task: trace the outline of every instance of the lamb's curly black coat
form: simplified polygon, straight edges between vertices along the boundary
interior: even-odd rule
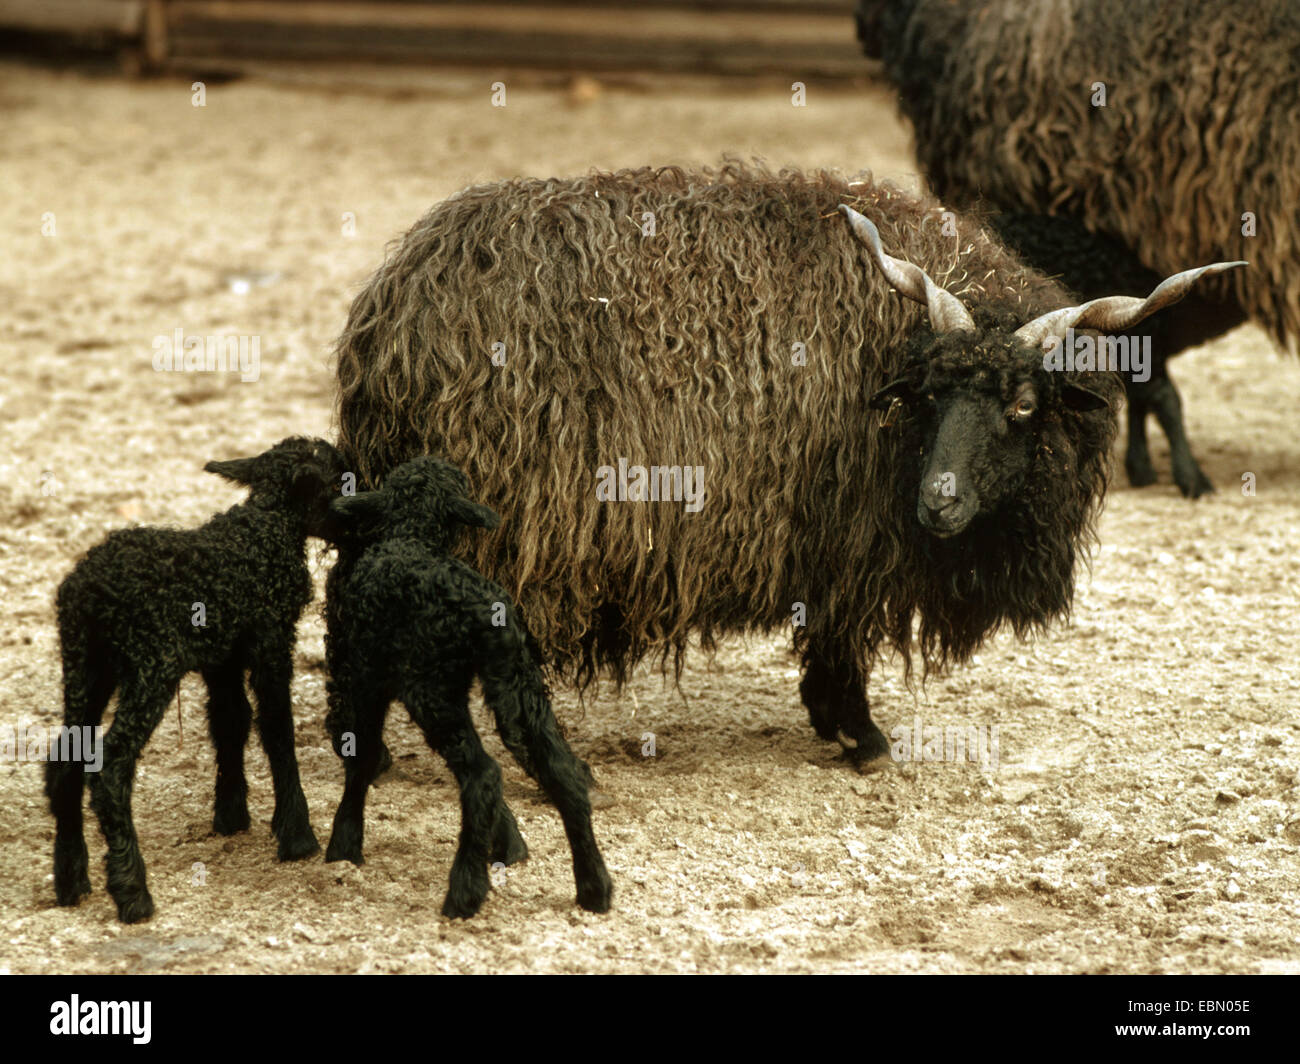
[[[218,764],[213,828],[226,835],[249,827],[243,756],[253,714],[244,690],[247,671],[258,703],[257,726],[272,769],[275,793],[274,827],[281,861],[302,858],[319,850],[300,785],[294,747],[289,686],[297,621],[312,592],[305,551],[306,537],[320,534],[346,468],[338,452],[326,441],[294,437],[253,458],[208,463],[205,468],[252,489],[248,499],[193,530],[145,527],[116,531],[90,550],[58,587],[57,603],[67,727],[99,726],[114,689],[120,694],[113,721],[104,738],[102,769],[91,777],[91,802],[108,845],[107,886],[125,923],[146,919],[154,912],[130,811],[135,763],[186,673],[200,670],[208,689],[208,722]],[[55,893],[60,905],[73,905],[90,889],[82,819],[83,761],[49,761],[45,787],[57,822],[54,855]]]
[[[1153,412],[1170,439],[1176,483],[1193,498],[1212,488],[1187,446],[1178,397],[1164,363],[1185,347],[1204,342],[1250,317],[1280,345],[1295,348],[1300,336],[1300,9],[1289,0],[1179,0],[1056,0],[1028,5],[1021,0],[858,0],[859,33],[869,54],[880,57],[915,130],[918,157],[932,191],[961,210],[982,206],[1017,216],[995,225],[1011,246],[1084,300],[1111,293],[1144,294],[1141,270],[1159,277],[1188,265],[1226,259],[1250,260],[1251,268],[1206,281],[1188,307],[1148,323],[1156,361],[1150,381],[1130,387],[1128,475],[1135,486],[1155,480],[1144,436],[1145,417]],[[1060,250],[1086,246],[1093,262],[1069,262]],[[1100,239],[1079,242],[1068,229],[1079,223]],[[1254,215],[1256,232],[1248,235],[1245,212]]]
[[[338,500],[334,506],[341,555],[327,582],[327,643],[330,672],[327,726],[346,767],[345,789],[334,822],[326,859],[362,862],[365,793],[382,757],[381,732],[391,701],[402,701],[433,749],[442,754],[460,784],[462,828],[443,913],[464,918],[478,911],[489,889],[488,861],[514,862],[528,855],[514,818],[503,799],[500,768],[482,747],[468,710],[468,693],[476,675],[506,744],[529,768],[560,812],[572,851],[579,905],[597,912],[609,909],[612,887],[591,829],[587,771],[560,734],[530,639],[505,591],[450,554],[462,526],[495,528],[500,520],[493,511],[468,500],[465,474],[439,459],[423,456],[393,470],[380,490]]]
[[[467,470],[482,497],[506,518],[502,533],[479,539],[469,560],[512,593],[549,660],[583,684],[607,665],[619,681],[646,654],[673,655],[679,669],[689,638],[790,627],[795,603],[807,606],[807,624],[792,631],[807,670],[802,690],[819,733],[880,747],[862,692],[870,667],[886,647],[920,652],[926,667],[964,660],[1002,623],[1025,635],[1068,611],[1076,561],[1089,538],[1105,487],[1116,408],[1076,410],[1050,401],[1075,374],[1045,374],[1034,351],[1006,347],[1010,327],[1073,302],[1061,287],[1025,266],[977,224],[961,219],[953,231],[941,205],[871,181],[732,165],[717,170],[643,169],[568,179],[510,181],[471,188],[436,207],[406,235],[355,302],[338,347],[340,448],[371,483],[412,455],[436,451]],[[1020,492],[995,518],[978,522],[963,537],[936,542],[918,523],[914,490],[921,466],[914,434],[880,427],[869,399],[935,344],[949,354],[933,373],[995,390],[1032,377],[1046,399],[1032,426],[1038,440]],[[980,333],[953,343],[934,337],[921,306],[897,295],[836,210],[844,202],[873,220],[889,253],[916,264],[969,307]],[[594,492],[597,468],[624,457],[633,462],[705,466],[708,498],[698,514],[674,505],[602,505]],[[1088,385],[1117,400],[1118,379],[1090,373]]]

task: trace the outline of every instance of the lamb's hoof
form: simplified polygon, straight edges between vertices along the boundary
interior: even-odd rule
[[[361,846],[357,843],[349,844],[342,842],[336,833],[331,839],[326,852],[325,862],[329,863],[341,861],[349,861],[359,867],[364,864],[364,858]]]
[[[123,923],[130,924],[141,922],[149,919],[154,914],[154,905],[151,895],[145,890],[122,898],[115,899],[117,906],[119,920]]]
[[[461,890],[453,888],[447,894],[441,911],[444,916],[453,919],[467,919],[473,917],[480,909],[486,897],[486,875],[484,886],[481,892],[477,887]]]
[[[891,747],[887,738],[873,723],[867,722],[866,726],[853,729],[859,734],[850,734],[842,728],[837,730],[835,738],[843,748],[846,759],[860,773],[864,774],[878,771],[887,767],[893,763]]]
[[[585,910],[597,913],[604,913],[609,911],[611,907],[613,890],[612,883],[606,871],[602,869],[599,876],[590,881],[579,884],[577,894],[577,904]]]
[[[597,787],[593,786],[588,789],[589,805],[592,810],[607,809],[617,805],[617,798],[609,792]]]
[[[66,884],[60,884],[56,882],[55,890],[57,905],[65,907],[76,906],[82,897],[91,893],[91,887],[87,873],[83,871],[78,879]]]
[[[513,865],[527,859],[529,852],[526,844],[516,828],[502,840],[495,841],[489,856],[490,862],[495,863],[499,862],[508,865]]]
[[[1196,499],[1214,492],[1214,486],[1208,478],[1199,468],[1195,468],[1191,473],[1175,472],[1175,481],[1183,496],[1190,499]]]
[[[313,832],[309,830],[305,833],[280,839],[278,850],[278,858],[281,862],[300,860],[311,857],[320,851],[320,846]]]
[[[213,823],[213,831],[217,834],[225,836],[248,830],[251,822],[249,813],[246,806],[241,808],[225,809],[217,809],[214,814]]]

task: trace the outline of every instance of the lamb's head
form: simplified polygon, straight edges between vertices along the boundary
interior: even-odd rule
[[[1067,370],[1057,356],[1072,332],[1122,333],[1153,313],[1182,299],[1198,278],[1246,263],[1219,263],[1179,273],[1165,280],[1145,299],[1117,295],[1058,310],[1022,324],[996,308],[981,308],[980,325],[958,298],[939,286],[919,266],[885,255],[877,228],[866,218],[842,204],[854,232],[886,279],[903,295],[927,306],[931,327],[914,335],[901,373],[871,397],[870,407],[883,411],[885,425],[900,424],[907,445],[902,453],[916,456],[918,466],[905,472],[904,482],[915,486],[917,520],[933,535],[944,538],[962,534],[978,517],[993,517],[1035,488],[1035,474],[1072,473],[1070,461],[1050,461],[1052,455],[1076,455],[1084,438],[1091,444],[1111,438],[1121,386],[1120,376],[1108,369]]]
[[[443,460],[430,456],[420,456],[397,467],[387,476],[379,489],[337,499],[332,503],[331,511],[337,522],[334,539],[364,541],[376,538],[411,538],[419,540],[438,553],[450,551],[462,526],[495,529],[501,521],[494,510],[468,499],[468,479],[458,468]]]
[[[249,504],[296,514],[303,518],[307,535],[323,536],[329,522],[329,504],[341,491],[347,469],[344,459],[334,446],[325,440],[302,437],[289,437],[259,455],[238,459],[207,462],[204,469],[252,489]]]

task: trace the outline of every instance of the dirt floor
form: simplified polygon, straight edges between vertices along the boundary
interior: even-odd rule
[[[1112,491],[1091,573],[1081,573],[1074,622],[1031,647],[998,637],[971,666],[910,695],[895,668],[872,681],[881,726],[964,723],[1000,727],[999,767],[920,762],[860,777],[810,731],[784,640],[762,638],[692,659],[678,691],[645,672],[623,696],[556,700],[570,737],[615,800],[594,819],[616,886],[614,912],[600,917],[578,910],[560,819],[507,757],[505,787],[533,856],[505,872],[477,919],[452,923],[438,915],[460,820],[451,777],[398,709],[387,732],[398,761],[369,802],[366,866],[275,863],[269,773],[255,740],[248,754],[253,831],[227,839],[209,834],[214,767],[196,677],[183,684],[183,746],[173,708],[139,767],[134,810],[158,912],[147,925],[121,927],[103,887],[102,840],[90,822],[93,893],[74,910],[55,908],[50,870],[53,829],[36,763],[0,763],[0,969],[15,972],[1300,972],[1300,637],[1297,630],[1300,363],[1275,356],[1261,332],[1247,327],[1176,362],[1194,446],[1220,493],[1190,504],[1169,484],[1167,451],[1157,442],[1158,487]],[[52,593],[77,556],[111,529],[134,522],[194,524],[238,496],[200,468],[206,459],[251,453],[290,433],[328,434],[333,388],[328,353],[356,287],[380,261],[383,247],[437,199],[478,180],[646,163],[715,163],[723,152],[914,180],[907,132],[878,88],[811,89],[806,108],[792,107],[787,83],[670,82],[650,91],[508,81],[508,106],[490,107],[490,77],[454,76],[416,93],[338,91],[249,80],[207,86],[205,107],[193,107],[190,81],[140,82],[11,66],[0,71],[1,138],[0,413],[0,725],[55,724],[62,713]],[[318,835],[326,838],[342,775],[323,731],[322,627],[316,603],[303,620],[294,691],[302,777]],[[153,339],[175,331],[260,335],[260,379],[154,372]]]

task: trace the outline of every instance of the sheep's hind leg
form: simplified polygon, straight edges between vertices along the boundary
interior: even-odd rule
[[[489,855],[491,862],[512,865],[524,860],[528,857],[527,845],[520,834],[515,817],[503,799],[496,810],[491,849]]]
[[[494,670],[483,675],[485,698],[499,723],[514,722],[524,737],[541,786],[560,814],[571,850],[578,904],[589,911],[606,913],[611,907],[612,883],[593,834],[588,784],[590,771],[565,742],[539,679],[535,677],[523,678]]]
[[[252,686],[257,698],[259,733],[271,767],[275,796],[272,829],[278,840],[278,858],[282,861],[303,859],[319,852],[320,847],[310,823],[305,797],[302,791],[294,748],[293,723],[290,700],[290,684],[292,673],[290,651],[265,659],[255,660],[251,672]]]
[[[54,880],[56,900],[61,907],[74,905],[91,890],[88,872],[88,853],[85,841],[82,804],[85,778],[85,760],[57,760],[52,757],[46,764],[46,792],[56,823],[54,851]],[[78,630],[62,631],[64,695],[64,723],[66,728],[95,727],[99,725],[115,684],[103,646],[81,643],[82,633]]]
[[[210,734],[216,751],[217,769],[214,805],[213,830],[222,836],[249,829],[250,819],[247,804],[247,787],[243,762],[244,751],[251,728],[252,710],[244,690],[243,670],[236,664],[202,670],[202,674],[208,689],[208,721]]]
[[[462,814],[460,837],[442,913],[449,918],[469,918],[479,910],[491,887],[487,869],[501,810],[504,806],[500,768],[485,750],[469,716],[466,691],[456,694],[448,690],[422,692],[408,703],[408,709],[431,747],[441,754],[458,781]]]
[[[131,802],[136,761],[165,712],[180,676],[153,677],[143,674],[132,679],[124,686],[114,721],[104,738],[102,769],[91,778],[91,803],[108,846],[106,861],[108,889],[116,904],[120,921],[134,923],[148,919],[154,911],[153,901],[146,884],[146,872],[132,818]]]
[[[850,763],[861,770],[879,768],[890,756],[890,744],[885,736],[871,719],[868,700],[865,694],[865,679],[857,667],[830,659],[811,650],[804,654],[804,675],[800,685],[801,698],[809,712],[811,723],[819,736],[828,741],[839,741]]]

